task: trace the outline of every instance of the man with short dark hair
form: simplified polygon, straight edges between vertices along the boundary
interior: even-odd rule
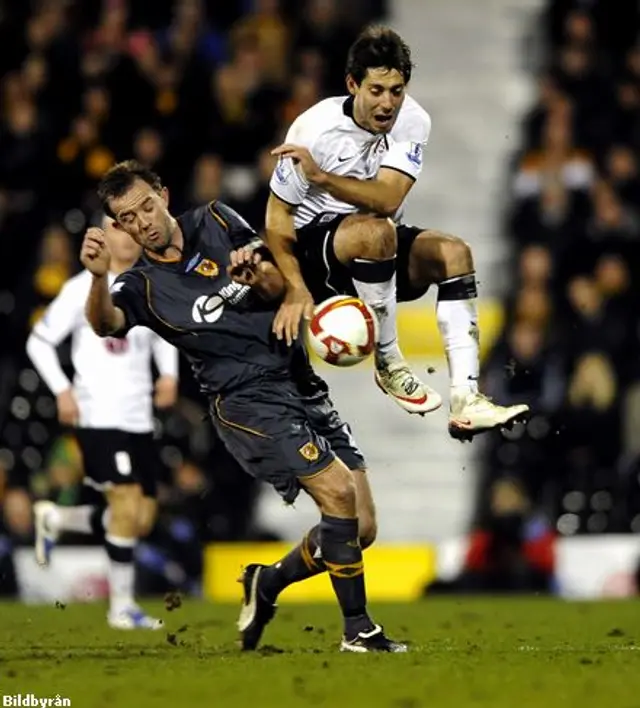
[[[527,413],[527,405],[497,406],[478,391],[479,341],[476,280],[470,247],[458,237],[401,224],[404,201],[422,169],[423,153],[431,131],[431,116],[405,91],[412,74],[411,50],[400,36],[388,27],[370,27],[359,36],[350,49],[346,68],[348,95],[325,99],[301,114],[290,127],[285,144],[273,151],[280,159],[273,173],[266,217],[267,241],[287,283],[287,293],[273,324],[276,335],[289,341],[297,334],[301,316],[310,317],[315,303],[337,294],[357,294],[376,311],[380,324],[375,373],[376,384],[408,413],[426,414],[442,404],[441,397],[412,373],[399,348],[396,324],[396,302],[413,301],[423,296],[432,283],[438,286],[437,318],[448,361],[451,385],[449,431],[454,438],[466,439],[491,428],[509,425]]]
[[[156,175],[130,160],[111,168],[97,189],[105,210],[144,250],[140,261],[109,288],[106,278],[110,257],[102,232],[91,228],[84,237],[80,260],[94,275],[86,315],[99,336],[121,336],[136,324],[148,327],[179,349],[189,361],[203,393],[209,399],[212,424],[228,451],[250,474],[273,485],[287,503],[292,503],[302,488],[314,499],[321,513],[320,523],[284,558],[273,566],[249,565],[243,573],[244,603],[239,623],[244,649],[254,649],[275,611],[276,596],[290,584],[327,570],[344,616],[343,652],[406,651],[406,646],[389,640],[367,614],[362,551],[375,537],[375,516],[363,458],[329,399],[327,386],[311,369],[303,342],[297,339],[288,346],[275,340],[272,322],[284,289],[283,278],[254,230],[237,213],[219,201],[187,212],[177,219],[168,212],[168,194]]]

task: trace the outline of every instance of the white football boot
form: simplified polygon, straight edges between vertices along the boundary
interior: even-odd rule
[[[387,364],[376,360],[375,379],[376,383],[383,392],[391,397],[394,402],[409,413],[422,415],[437,410],[442,404],[442,397],[434,390],[425,384],[415,376],[405,361],[401,360]]]
[[[501,406],[494,403],[486,396],[478,392],[471,392],[462,396],[452,395],[450,403],[449,426],[449,434],[455,439],[462,441],[470,441],[474,436],[496,428],[512,428],[514,424],[526,421],[529,415],[529,406],[522,404],[510,406]]]

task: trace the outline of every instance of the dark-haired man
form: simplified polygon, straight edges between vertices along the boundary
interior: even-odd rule
[[[338,293],[356,294],[375,309],[381,326],[376,355],[375,379],[380,388],[409,413],[425,414],[441,406],[441,396],[413,374],[399,350],[396,323],[396,303],[421,298],[432,283],[438,286],[437,318],[448,361],[451,385],[449,431],[453,437],[464,440],[492,428],[509,425],[529,411],[527,405],[499,406],[478,392],[479,338],[474,265],[470,247],[458,237],[401,224],[404,201],[422,169],[423,154],[432,126],[428,113],[406,92],[412,70],[410,49],[397,33],[385,27],[366,28],[350,48],[346,69],[348,95],[323,100],[299,116],[290,127],[285,143],[273,152],[280,157],[271,179],[271,192],[266,215],[267,242],[287,282],[287,293],[273,324],[276,335],[289,341],[296,336],[301,318],[311,316],[313,304]]]
[[[210,415],[217,434],[231,455],[252,475],[271,484],[291,504],[302,488],[316,501],[322,520],[305,537],[302,543],[273,566],[248,565],[243,575],[245,600],[239,623],[244,649],[254,649],[275,611],[275,601],[280,592],[290,584],[327,570],[344,617],[343,652],[405,651],[407,646],[389,640],[367,614],[362,551],[375,537],[374,509],[363,458],[329,399],[326,384],[311,370],[303,343],[297,339],[289,346],[275,340],[272,330],[273,318],[284,290],[284,280],[254,230],[238,214],[219,201],[187,212],[176,220],[168,210],[168,195],[157,175],[131,160],[114,166],[102,179],[97,191],[106,213],[144,249],[137,266],[120,275],[109,289],[107,278],[110,255],[101,229],[89,229],[82,244],[81,260],[93,276],[86,308],[88,321],[99,336],[122,336],[135,325],[147,326],[181,351],[190,362],[201,389],[210,401]]]

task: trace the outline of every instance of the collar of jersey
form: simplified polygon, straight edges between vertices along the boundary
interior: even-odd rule
[[[355,118],[353,109],[354,107],[354,96],[348,96],[343,103],[343,114],[352,121],[355,126],[359,129],[374,137],[379,137],[379,135],[365,128],[358,123]]]

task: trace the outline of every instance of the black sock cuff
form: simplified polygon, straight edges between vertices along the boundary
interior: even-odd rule
[[[365,283],[383,283],[389,281],[393,276],[396,270],[396,258],[394,258],[378,261],[366,259],[355,259],[351,262],[350,271],[353,279]]]
[[[117,563],[133,563],[135,543],[128,545],[120,545],[116,543],[112,543],[107,536],[104,544],[107,554],[110,560]]]
[[[321,518],[320,529],[321,538],[330,539],[335,542],[344,543],[351,541],[358,537],[358,522],[357,518],[351,519],[340,518],[326,515],[323,514]]]
[[[476,298],[478,295],[475,273],[463,275],[450,278],[438,284],[438,300],[443,301],[464,300]]]

